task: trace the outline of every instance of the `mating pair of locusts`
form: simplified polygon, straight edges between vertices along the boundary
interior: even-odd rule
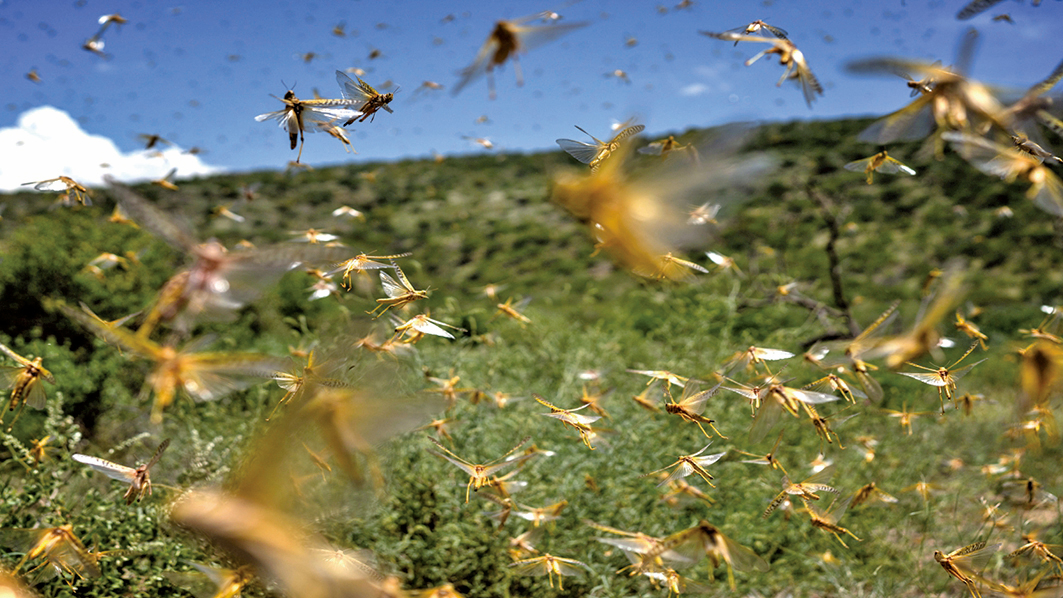
[[[841,500],[837,498],[825,509],[821,509],[812,504],[821,498],[816,492],[828,492],[838,495],[840,491],[826,483],[835,471],[832,465],[828,465],[800,483],[793,483],[788,476],[784,475],[781,490],[765,510],[762,517],[767,519],[790,495],[801,500],[811,519],[811,524],[815,527],[832,533],[843,546],[848,548],[841,536],[848,535],[859,541],[862,539],[837,523],[855,500],[857,493]],[[866,494],[861,500],[866,500]],[[867,489],[868,494],[873,490]]]
[[[369,314],[376,314],[377,310],[383,309],[376,317],[381,316],[391,308],[401,308],[414,301],[428,298],[428,291],[415,289],[394,259],[408,257],[410,253],[405,253],[381,256],[371,256],[363,253],[339,263],[328,275],[330,276],[343,271],[343,285],[349,290],[352,286],[350,277],[352,272],[365,272],[369,270],[380,270],[380,279],[384,292],[388,296],[377,300],[378,306]],[[382,270],[390,268],[396,273],[394,278]],[[388,259],[391,264],[385,264],[377,260]]]
[[[356,120],[363,122],[381,109],[391,113],[392,109],[388,105],[393,99],[393,93],[382,94],[359,78],[356,82],[341,71],[335,71],[344,99],[323,99],[303,100],[296,97],[293,90],[288,90],[281,100],[286,106],[280,110],[255,116],[255,121],[278,120],[281,128],[288,131],[292,150],[296,149],[297,141],[300,147],[296,162],[300,161],[305,132],[330,131],[334,129],[338,121],[345,121],[341,126],[348,126]],[[341,136],[333,134],[342,140]]]
[[[363,253],[337,264],[335,269],[329,272],[329,276],[343,271],[343,283],[346,289],[350,289],[352,285],[350,276],[353,271],[364,272],[368,270],[380,270],[380,279],[384,292],[388,297],[377,299],[378,306],[369,313],[380,317],[391,308],[401,308],[417,300],[428,298],[428,291],[415,289],[394,259],[407,257],[412,254],[406,253],[382,256],[371,256]],[[382,270],[390,268],[396,273],[394,278]],[[390,264],[374,261],[379,259],[388,259]],[[380,314],[375,313],[382,308]]]

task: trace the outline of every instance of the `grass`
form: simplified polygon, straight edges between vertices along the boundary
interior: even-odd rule
[[[628,564],[621,553],[598,541],[582,519],[662,537],[706,520],[771,563],[769,573],[737,572],[738,594],[909,596],[965,592],[931,557],[981,539],[1005,544],[984,574],[1010,582],[1040,568],[1032,559],[1003,559],[1033,529],[1045,543],[1061,541],[1057,503],[1027,507],[1004,475],[983,473],[982,467],[1024,450],[1016,470],[1058,493],[1060,449],[1043,431],[1036,442],[1007,434],[1017,418],[1019,329],[1039,325],[1039,304],[1059,301],[1060,229],[1022,198],[1022,191],[974,173],[952,155],[942,162],[913,160],[917,145],[889,151],[918,170],[917,178],[878,176],[873,187],[840,166],[872,152],[851,140],[864,122],[771,124],[758,132],[751,146],[771,150],[781,166],[761,188],[729,209],[711,248],[735,257],[748,277],[718,273],[681,285],[648,282],[614,270],[579,224],[549,202],[549,177],[566,163],[561,153],[342,167],[298,174],[258,173],[182,183],[178,195],[142,187],[143,194],[191,222],[201,239],[213,236],[230,245],[245,237],[259,245],[288,240],[287,230],[327,227],[356,251],[415,254],[401,263],[417,288],[432,287],[431,316],[469,330],[455,341],[427,338],[409,355],[395,361],[352,348],[358,338],[387,326],[364,315],[380,292],[372,279],[336,300],[308,301],[309,275],[292,271],[232,323],[203,325],[223,349],[281,353],[311,347],[340,366],[336,375],[401,402],[360,423],[367,432],[386,419],[402,430],[376,447],[386,482],[382,492],[345,480],[333,455],[331,475],[315,468],[296,443],[280,479],[300,482],[288,508],[335,545],[373,550],[376,567],[414,589],[449,583],[466,596],[660,595],[647,579],[614,572]],[[7,315],[0,340],[22,354],[41,355],[56,377],[47,412],[27,411],[0,448],[0,527],[17,528],[70,524],[89,548],[134,553],[102,560],[103,577],[76,582],[76,595],[157,595],[176,591],[162,572],[189,569],[189,560],[234,566],[234,556],[171,523],[170,502],[195,485],[237,486],[283,392],[270,382],[210,403],[179,400],[154,427],[138,394],[148,365],[128,358],[40,304],[43,297],[86,302],[107,319],[142,309],[185,259],[143,231],[104,222],[112,207],[105,191],[97,191],[97,207],[47,211],[48,197],[11,195],[1,228],[0,299]],[[766,453],[779,432],[749,442],[750,406],[738,395],[724,391],[709,399],[706,412],[728,438],[715,440],[710,451],[729,454],[710,468],[716,489],[687,478],[713,499],[666,504],[652,479],[641,477],[708,443],[696,426],[664,413],[649,413],[630,400],[646,382],[626,369],[664,369],[707,380],[730,355],[753,344],[801,353],[812,339],[847,329],[843,318],[817,319],[801,306],[769,300],[775,287],[796,280],[803,294],[832,305],[827,225],[816,193],[827,199],[840,231],[836,244],[844,290],[858,324],[868,324],[895,299],[901,300],[899,332],[914,321],[926,273],[957,255],[967,258],[967,301],[985,309],[975,321],[990,337],[989,358],[961,381],[959,391],[985,394],[969,416],[951,408],[939,416],[936,389],[888,371],[876,373],[886,392],[883,404],[826,404],[818,410],[831,419],[839,440],[825,445],[805,418],[782,417],[779,459],[796,480],[808,476],[808,464],[821,453],[836,464],[835,486],[846,496],[870,481],[898,498],[898,504],[855,507],[839,522],[862,539],[844,547],[798,512],[760,516],[781,485],[781,473],[743,460],[736,450]],[[462,399],[447,413],[455,453],[475,463],[502,455],[524,436],[557,455],[532,460],[516,477],[529,483],[514,499],[536,508],[567,499],[569,505],[536,546],[542,551],[587,562],[594,574],[565,580],[563,593],[541,578],[513,576],[507,541],[529,527],[513,516],[501,530],[488,514],[499,506],[475,496],[465,505],[466,474],[434,455],[420,425],[444,416],[444,403],[424,374],[448,379],[453,371],[461,386],[520,397],[503,408]],[[580,372],[599,370],[608,413],[602,445],[589,452],[574,431],[547,417],[532,392],[564,408],[576,407],[584,384]],[[132,465],[144,460],[164,437],[173,442],[154,471],[155,495],[127,508],[120,498],[125,488],[70,460],[77,451]],[[139,263],[97,279],[80,269],[100,251],[139,253]],[[528,327],[495,315],[495,302],[530,295]],[[3,532],[0,563],[11,568],[27,549],[17,532]],[[823,375],[795,357],[781,374],[798,387]],[[882,408],[936,412],[916,419],[910,437]],[[229,203],[249,220],[243,227],[210,216],[212,207]],[[34,465],[27,456],[31,440],[51,436],[49,459]],[[366,212],[366,222],[336,221],[327,214],[343,203]],[[72,586],[53,578],[35,587],[44,595],[75,595]],[[240,185],[260,181],[259,199],[238,202]],[[710,573],[704,562],[681,573],[706,582]],[[935,487],[927,499],[904,489],[921,481]],[[481,295],[486,283],[505,284],[498,301]],[[304,429],[299,438],[321,451],[321,438]],[[947,359],[961,355],[968,341],[949,330],[958,343]],[[1009,204],[1016,216],[1004,220],[992,211]],[[714,588],[730,593],[718,567]],[[986,506],[999,504],[997,519],[985,519]],[[260,583],[248,595],[271,592]]]

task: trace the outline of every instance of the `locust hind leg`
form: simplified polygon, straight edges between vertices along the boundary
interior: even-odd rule
[[[517,87],[523,87],[524,83],[521,66],[520,65],[518,56],[514,53],[513,58],[514,70],[516,75],[517,83]]]

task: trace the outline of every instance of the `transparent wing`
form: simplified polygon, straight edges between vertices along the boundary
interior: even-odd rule
[[[835,469],[834,465],[830,465],[815,473],[804,481],[801,485],[813,485],[826,484],[834,474]]]
[[[717,532],[717,548],[723,555],[726,561],[730,563],[735,570],[744,571],[755,570],[761,572],[765,572],[769,570],[770,566],[765,560],[750,549],[735,542],[721,533]]]
[[[20,366],[0,366],[0,388],[5,389],[11,388],[15,383],[18,377],[24,370],[24,368]]]
[[[621,549],[621,550],[638,554],[644,554],[652,550],[653,546],[644,540],[635,538],[597,538],[598,541]]]
[[[453,339],[454,336],[428,319],[420,319],[413,323],[412,327],[419,332],[436,336]]]
[[[135,476],[135,469],[118,464],[95,457],[79,454],[75,454],[71,457],[76,461],[89,466],[96,471],[116,480],[127,482],[131,482]]]
[[[998,543],[991,545],[983,545],[986,543],[982,542],[960,549],[959,554],[952,558],[952,563],[962,570],[964,570],[977,573],[984,569],[996,552],[1001,548],[1002,544]]]
[[[897,372],[900,374],[919,381],[925,384],[937,387],[944,387],[949,383],[936,373],[912,372]]]
[[[797,486],[799,486],[802,492],[830,492],[839,495],[840,491],[832,486],[826,484],[822,484],[803,482]],[[799,492],[795,492],[794,494],[799,494]]]
[[[197,353],[186,356],[185,376],[183,382],[184,389],[195,398],[202,400],[214,400],[247,387],[255,382],[250,378],[272,378],[275,372],[283,368],[286,362],[283,358],[251,353]]]
[[[429,452],[448,461],[462,470],[467,474],[471,476],[478,477],[479,475],[473,466],[448,451],[442,445],[438,445],[447,453],[441,453],[431,450]],[[430,440],[435,441],[431,437]]]
[[[57,178],[36,182],[36,185],[32,182],[23,184],[26,185],[34,185],[33,189],[40,191],[63,191],[67,189],[67,184]]]
[[[362,103],[377,95],[375,91],[360,79],[356,82],[347,75],[341,71],[336,70],[336,79],[344,97],[358,103]]]
[[[338,121],[348,121],[362,115],[360,111],[344,107],[326,106],[314,107],[304,106],[302,117],[305,130],[309,132],[325,131],[332,126]]]
[[[695,462],[701,467],[705,468],[719,461],[723,457],[728,453],[725,451],[720,453],[709,455],[705,457],[701,457],[695,458]]]
[[[677,555],[685,562],[696,562],[706,555],[706,539],[703,530],[699,527],[694,527],[676,533],[664,538],[658,548],[660,552],[657,556],[663,556],[667,552]]]
[[[26,392],[26,396],[25,401],[27,405],[34,409],[43,410],[46,406],[46,393],[40,378],[30,383]]]
[[[811,106],[817,94],[823,95],[823,88],[806,63],[801,52],[795,49],[793,52],[797,78],[801,86],[807,104]]]
[[[1026,168],[1036,162],[1035,158],[1023,154],[1020,150],[1009,148],[980,137],[963,133],[949,131],[942,134],[942,138],[950,142],[958,153],[978,169],[986,174],[1008,178],[1014,176],[1016,172]]]
[[[758,359],[771,361],[787,359],[794,356],[794,354],[786,351],[774,349],[756,347],[754,353]]]
[[[549,566],[545,557],[536,557],[519,561],[510,564],[509,567],[515,570],[515,573],[519,575],[539,576],[546,575],[549,571]]]
[[[556,141],[563,150],[582,163],[589,164],[596,159],[603,149],[601,145],[588,143],[569,139],[557,139]]]
[[[583,426],[586,426],[601,419],[601,416],[592,416],[573,413],[570,411],[561,411],[563,412],[544,414],[544,415],[570,423]]]
[[[590,22],[571,22],[537,26],[515,26],[514,29],[519,41],[518,46],[519,51],[529,51],[548,43],[574,30],[587,26]]]
[[[229,286],[223,292],[205,291],[201,293],[206,303],[202,309],[202,317],[223,320],[231,316],[233,310],[253,300],[285,273],[300,264],[310,267],[316,267],[333,262],[349,254],[349,250],[341,247],[327,247],[323,245],[300,246],[289,244],[231,253],[226,256],[226,264],[221,272]]]
[[[66,533],[64,541],[60,542],[57,547],[48,552],[48,556],[50,560],[54,561],[84,577],[99,577],[101,573],[96,559],[82,544],[77,538],[70,533]]]
[[[185,252],[192,252],[197,244],[190,227],[179,221],[150,203],[127,187],[109,176],[104,176],[105,180],[116,197],[119,205],[131,219],[156,235],[176,249]]]
[[[881,401],[883,394],[881,386],[873,376],[866,372],[857,370],[854,374],[867,395],[869,397],[876,402]]]
[[[396,298],[407,294],[408,291],[390,276],[384,272],[380,272],[380,279],[385,293],[390,298]]]
[[[884,162],[876,168],[876,171],[883,173],[890,174],[904,173],[910,175],[916,175],[915,171],[902,163],[891,157],[887,156]]]
[[[727,41],[740,42],[738,41],[768,43],[773,45],[778,43],[778,39],[759,36],[749,35],[731,31],[719,33],[700,31],[701,34],[721,40]]]
[[[330,247],[323,245],[297,246],[289,244],[283,244],[240,252],[229,258],[231,265],[228,269],[233,274],[242,271],[247,271],[247,276],[257,278],[275,273],[282,274],[299,265],[314,267],[333,262],[349,254],[349,250],[343,247]],[[254,284],[248,280],[249,285]]]
[[[983,362],[987,359],[983,359],[976,362],[960,368],[950,371],[950,376],[954,382],[958,381],[968,373],[969,373],[970,369]]]
[[[842,167],[846,170],[856,172],[864,172],[871,163],[874,158],[874,156],[848,163]]]
[[[484,470],[484,476],[487,477],[494,475],[504,469],[521,464],[534,456],[534,454],[529,454],[527,455],[523,455],[488,466]],[[504,457],[497,460],[496,461],[504,459]]]
[[[728,30],[727,33],[730,33],[738,35],[748,35],[748,34],[762,29],[766,30],[779,38],[788,39],[788,35],[786,31],[780,28],[772,26],[762,21],[756,21],[753,23]]]
[[[843,499],[838,497],[825,511],[821,510],[811,503],[806,501],[806,505],[808,509],[816,514],[822,519],[835,525],[843,516],[847,510],[852,500],[852,495]]]
[[[689,412],[700,415],[704,411],[707,400],[716,394],[721,386],[720,384],[704,391],[699,391],[697,384],[688,384],[684,389],[684,395],[679,404],[685,408]]]
[[[871,393],[863,391],[858,388],[854,388],[850,385],[844,382],[846,390],[852,397],[863,399],[868,399]],[[871,381],[875,386],[878,383],[872,379]],[[881,390],[879,387],[879,393]]]
[[[390,265],[370,260],[365,260],[356,258],[352,258],[335,264],[334,268],[327,273],[330,276],[347,270],[356,271],[382,269],[391,267]]]
[[[664,486],[671,483],[689,476],[694,470],[690,463],[683,461],[661,482],[656,486],[659,487]]]
[[[837,395],[818,392],[795,389],[786,387],[785,392],[790,396],[804,403],[813,405],[836,401],[840,399]]]
[[[765,23],[761,25],[773,34],[780,38],[784,39],[788,39],[788,33],[784,30],[780,28],[769,25]]]
[[[262,122],[268,120],[277,120],[281,129],[290,130],[294,127],[297,129],[297,125],[293,125],[296,117],[295,112],[286,107],[286,108],[272,112],[261,114],[255,117],[255,121]]]
[[[460,72],[461,78],[451,91],[451,95],[456,96],[464,87],[484,74],[489,70],[493,54],[498,50],[498,43],[492,34],[479,50],[472,64],[467,67]]]
[[[855,75],[895,75],[899,73],[909,74],[914,73],[924,77],[928,77],[936,82],[945,81],[956,81],[959,77],[956,71],[942,66],[940,62],[929,63],[920,61],[888,57],[874,57],[865,59],[860,59],[848,62],[845,66],[845,70]]]
[[[729,257],[714,251],[707,251],[706,255],[711,261],[719,266],[726,267],[733,262]],[[711,217],[715,218],[715,214]],[[715,210],[718,211],[718,206]]]
[[[554,557],[554,561],[561,575],[570,576],[581,576],[587,572],[585,571],[590,569],[589,566],[584,563],[577,560],[559,557]]]
[[[1039,186],[1035,185],[1029,191],[1034,192],[1032,199],[1035,205],[1047,212],[1054,215],[1063,217],[1063,181],[1057,176],[1046,168],[1043,168],[1044,181]]]
[[[753,423],[750,428],[749,438],[752,443],[756,443],[763,439],[766,435],[778,422],[783,410],[783,406],[776,400],[772,399],[764,402],[756,412]]]
[[[979,42],[979,34],[976,28],[969,27],[961,38],[957,51],[953,67],[956,73],[965,74],[969,73],[970,67],[972,61]]]
[[[931,133],[936,125],[931,108],[931,95],[922,95],[907,106],[873,123],[858,136],[858,140],[869,143],[884,144],[900,141],[912,141],[922,139]]]

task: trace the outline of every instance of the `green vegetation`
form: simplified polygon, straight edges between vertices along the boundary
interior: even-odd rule
[[[1061,450],[1042,430],[1035,444],[1014,433],[1021,329],[1039,325],[1041,304],[1058,302],[1063,277],[1062,228],[1024,199],[1024,189],[981,175],[951,153],[941,161],[920,159],[920,144],[892,146],[889,153],[919,171],[916,177],[876,175],[874,186],[841,166],[878,150],[853,140],[866,121],[769,124],[758,131],[749,148],[771,152],[781,166],[743,203],[724,207],[716,234],[703,246],[734,258],[746,275],[718,272],[678,285],[641,280],[615,269],[604,254],[592,257],[593,241],[585,228],[549,201],[551,174],[574,165],[564,154],[483,156],[318,169],[297,174],[253,173],[182,182],[178,193],[145,186],[138,192],[191,223],[201,241],[282,243],[309,226],[339,235],[354,253],[413,253],[400,263],[416,288],[431,288],[431,317],[468,329],[454,341],[429,337],[396,361],[354,347],[360,337],[375,329],[379,340],[391,330],[363,315],[381,294],[374,275],[337,299],[309,301],[310,275],[292,271],[230,323],[206,324],[196,331],[218,334],[217,348],[283,355],[290,347],[316,350],[346,366],[337,374],[356,384],[411,396],[420,420],[377,448],[386,481],[383,492],[347,483],[333,459],[331,475],[309,466],[292,511],[336,546],[371,549],[381,572],[399,576],[407,589],[452,583],[463,596],[666,596],[645,578],[613,573],[629,563],[581,519],[662,537],[706,520],[771,563],[769,573],[737,572],[738,594],[913,596],[967,591],[931,557],[984,538],[1005,545],[984,574],[1011,583],[1042,568],[1035,558],[1004,559],[1029,531],[1045,542],[1061,542],[1058,503],[1024,505],[1003,474],[987,475],[982,468],[1025,448],[1016,470],[1059,492]],[[282,392],[271,381],[208,403],[179,398],[159,427],[148,423],[149,405],[137,397],[148,369],[43,304],[45,297],[86,304],[107,320],[144,308],[187,259],[141,229],[107,222],[113,205],[106,190],[95,190],[95,207],[49,210],[50,196],[25,193],[9,196],[0,229],[0,341],[25,356],[41,356],[56,378],[45,413],[27,409],[0,448],[0,528],[70,525],[90,549],[134,551],[101,560],[102,577],[76,583],[78,596],[143,596],[175,592],[162,572],[189,569],[188,560],[233,566],[232,556],[170,523],[168,502],[190,485],[232,484]],[[838,468],[832,483],[846,495],[873,481],[900,503],[854,507],[839,523],[861,538],[843,547],[800,512],[760,516],[781,485],[781,472],[744,462],[735,449],[764,454],[778,433],[749,444],[750,407],[741,396],[724,391],[709,399],[706,411],[724,435],[709,451],[730,454],[710,468],[716,489],[688,477],[714,500],[665,504],[652,479],[640,477],[706,445],[699,428],[668,414],[647,412],[630,400],[647,382],[626,369],[663,369],[707,381],[733,353],[754,345],[801,353],[815,339],[846,334],[848,322],[774,299],[777,286],[796,281],[802,295],[835,308],[827,243],[836,249],[844,296],[862,327],[898,299],[902,320],[886,333],[899,334],[915,321],[927,275],[957,256],[965,261],[966,304],[984,310],[974,321],[989,337],[988,359],[961,381],[958,393],[983,393],[969,416],[951,407],[940,417],[936,389],[886,370],[875,373],[886,391],[883,404],[837,402],[820,406],[839,438],[825,445],[806,418],[782,417],[779,459],[796,480],[808,477],[808,464],[822,451]],[[466,474],[429,453],[428,430],[408,431],[443,415],[445,404],[422,375],[462,378],[457,386],[521,397],[502,408],[461,398],[448,414],[455,453],[473,462],[497,458],[524,436],[557,455],[533,459],[516,477],[529,483],[514,499],[537,508],[565,499],[569,505],[536,546],[540,551],[585,561],[595,572],[555,590],[542,578],[513,576],[507,542],[530,525],[513,515],[501,530],[488,514],[500,507],[475,496],[464,505]],[[564,408],[578,407],[585,370],[601,371],[607,412],[603,444],[592,452],[530,397],[535,392]],[[69,459],[77,451],[131,465],[142,462],[164,437],[173,442],[154,471],[155,495],[126,508],[120,485]],[[495,314],[496,302],[530,295],[528,326]],[[137,257],[98,278],[83,268],[102,251]],[[824,375],[795,356],[781,375],[798,388]],[[0,532],[0,565],[13,568],[26,550]],[[935,412],[915,419],[910,437],[882,409]],[[46,596],[75,596],[72,587],[54,578],[35,588]],[[49,457],[38,465],[28,455],[32,440],[50,436]],[[957,341],[947,364],[970,344],[946,320],[938,328]],[[365,222],[330,216],[342,204],[365,212]],[[211,216],[223,204],[247,218],[242,224]],[[680,573],[705,582],[705,561]],[[906,488],[921,481],[934,485],[927,499]],[[256,200],[244,201],[241,186],[259,182]],[[488,283],[503,285],[496,301],[481,293]],[[723,569],[716,569],[715,589],[728,594]],[[687,257],[711,267],[700,250]],[[259,584],[248,595],[271,592]]]

